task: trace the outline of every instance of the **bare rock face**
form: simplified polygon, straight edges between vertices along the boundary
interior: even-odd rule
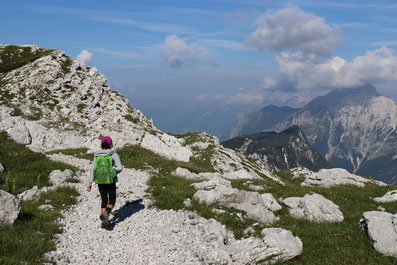
[[[391,190],[393,191],[388,191],[384,196],[380,197],[378,197],[374,198],[374,201],[381,203],[397,201],[397,190]]]
[[[0,190],[0,226],[1,226],[5,224],[12,224],[17,218],[20,211],[21,207],[20,201],[14,196],[13,195],[2,190]]]
[[[307,194],[303,197],[292,197],[284,199],[283,202],[286,206],[290,208],[289,212],[292,217],[306,219],[316,222],[341,222],[344,220],[343,213],[339,210],[339,206],[338,206],[331,201],[325,198],[319,194],[313,194],[311,195]]]
[[[391,214],[386,212],[378,211],[369,211],[363,213],[363,217],[360,221],[360,226],[367,234],[373,244],[374,249],[378,252],[386,256],[389,256],[397,258],[397,214]]]
[[[300,255],[304,246],[298,237],[294,237],[291,231],[279,228],[267,228],[262,231],[263,239],[252,237],[237,241],[226,247],[234,263],[232,264],[257,264],[257,262],[269,259],[267,263],[273,263],[290,259]]]

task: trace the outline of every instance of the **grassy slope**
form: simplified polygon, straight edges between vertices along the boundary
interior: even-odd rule
[[[42,264],[44,261],[43,257],[44,253],[55,249],[54,239],[56,233],[61,232],[61,227],[56,223],[56,219],[62,216],[60,212],[76,202],[77,190],[67,187],[63,187],[47,193],[42,193],[38,201],[27,201],[22,203],[21,211],[18,218],[13,225],[0,226],[0,264],[21,264],[25,262],[28,264]],[[36,185],[40,187],[48,186],[48,176],[51,171],[55,169],[59,169],[63,170],[67,168],[74,170],[77,169],[65,164],[48,160],[45,155],[32,152],[22,145],[16,143],[7,137],[6,133],[0,133],[0,159],[5,169],[5,173],[0,173],[0,181],[4,184],[7,177],[8,185],[0,185],[0,189],[13,193],[15,195]],[[54,209],[45,211],[36,208],[44,203],[49,200]]]

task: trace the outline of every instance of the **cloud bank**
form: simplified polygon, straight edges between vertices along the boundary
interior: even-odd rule
[[[342,39],[342,35],[340,29],[334,26],[328,26],[323,18],[315,16],[314,14],[302,11],[299,7],[289,6],[288,7],[275,11],[270,10],[263,16],[258,19],[255,23],[258,29],[250,35],[247,41],[248,45],[259,50],[274,50],[278,51],[287,50],[298,51],[320,55],[326,55],[338,45]]]
[[[397,80],[397,53],[392,49],[384,47],[372,51],[368,51],[365,55],[357,57],[350,62],[338,56],[326,58],[321,58],[314,56],[307,56],[298,52],[292,54],[283,52],[276,56],[276,60],[281,77],[293,82],[298,90],[304,89],[327,88],[339,88],[356,86],[368,83],[374,83],[386,81]]]
[[[341,26],[327,25],[325,19],[304,11],[292,5],[275,11],[270,10],[256,21],[257,29],[247,38],[247,44],[256,49],[262,51],[270,50],[275,52],[275,57],[278,73],[278,77],[264,77],[262,85],[268,97],[272,92],[275,96],[288,98],[288,93],[292,94],[301,93],[306,98],[310,95],[318,94],[318,92],[335,88],[342,88],[358,86],[368,83],[378,83],[392,81],[397,81],[397,54],[395,50],[385,47],[368,51],[363,55],[349,61],[339,56],[329,56],[342,40]],[[279,92],[274,94],[275,90]]]
[[[218,63],[214,55],[205,47],[197,43],[187,44],[186,40],[178,38],[176,35],[170,35],[165,38],[163,54],[165,61],[169,65],[174,68],[178,68],[186,64],[189,64],[195,61],[210,61],[213,65],[217,65]]]
[[[93,54],[90,52],[86,50],[82,50],[78,56],[77,55],[77,60],[80,64],[85,65],[89,64],[91,62]]]

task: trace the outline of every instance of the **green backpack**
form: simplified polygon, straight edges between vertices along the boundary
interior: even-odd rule
[[[95,159],[94,173],[95,183],[100,184],[110,184],[114,182],[116,174],[116,170],[112,168],[113,162],[112,156],[110,155],[106,155],[108,156],[97,156],[96,161]]]

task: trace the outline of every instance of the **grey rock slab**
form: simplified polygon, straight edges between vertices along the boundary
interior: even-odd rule
[[[238,210],[244,211],[246,213],[247,217],[261,222],[265,224],[269,224],[273,223],[279,219],[278,217],[277,217],[263,205],[258,205],[247,203],[242,203],[238,204],[234,204],[230,205],[232,207]]]
[[[271,193],[262,193],[261,196],[264,202],[265,207],[270,210],[273,211],[277,211],[282,209],[282,207],[277,201]]]
[[[360,221],[360,226],[367,234],[373,244],[374,249],[378,252],[386,256],[389,256],[397,258],[397,214],[393,214],[385,212],[379,211],[368,211],[363,213],[363,217]]]
[[[66,169],[63,171],[59,170],[55,170],[50,173],[49,177],[50,183],[51,183],[57,186],[58,185],[60,185],[66,182],[66,180],[72,176],[73,174],[72,170]]]
[[[221,187],[228,188],[232,188],[231,182],[228,180],[222,178],[216,177],[211,179],[210,180],[192,184],[193,187],[200,190],[210,190],[215,189]]]
[[[378,197],[374,198],[374,201],[381,203],[397,201],[397,190],[391,190],[393,191],[388,191],[386,194],[381,197]]]
[[[203,180],[208,179],[198,174],[190,172],[188,169],[179,167],[173,172],[174,175],[188,179],[195,180]]]
[[[282,261],[294,258],[295,257],[301,255],[303,248],[302,241],[298,237],[294,237],[291,231],[280,228],[266,228],[262,230],[263,241],[266,245],[274,251],[278,250],[277,253],[279,254],[274,254],[276,257],[272,260]]]
[[[6,224],[12,224],[17,218],[21,208],[21,205],[20,200],[13,195],[5,191],[1,190],[0,191],[0,226]]]
[[[41,190],[36,186],[35,185],[32,189],[24,191],[16,196],[22,201],[24,201],[36,199],[40,196]]]
[[[293,197],[287,198],[282,202],[290,208],[289,212],[292,217],[305,219],[316,222],[341,222],[344,220],[343,213],[339,210],[339,206],[335,204],[321,195],[316,193],[311,195],[307,194],[303,197]]]
[[[260,261],[267,260],[266,265],[293,258],[300,255],[304,246],[298,237],[294,237],[291,231],[279,228],[267,228],[262,230],[263,239],[252,237],[236,241],[227,246],[227,249],[234,263],[232,264],[256,264]]]
[[[320,186],[329,187],[337,185],[344,185],[348,184],[355,185],[360,187],[364,187],[366,183],[371,182],[370,180],[350,173],[346,170],[341,168],[333,168],[331,169],[321,169],[320,171],[312,173],[313,174],[306,175],[305,180],[301,185],[306,186]]]
[[[221,187],[220,188],[208,190],[199,190],[193,195],[193,199],[197,200],[200,204],[201,203],[208,205],[211,205],[217,203],[225,205],[227,205],[234,202],[238,196],[239,192],[239,189]]]

